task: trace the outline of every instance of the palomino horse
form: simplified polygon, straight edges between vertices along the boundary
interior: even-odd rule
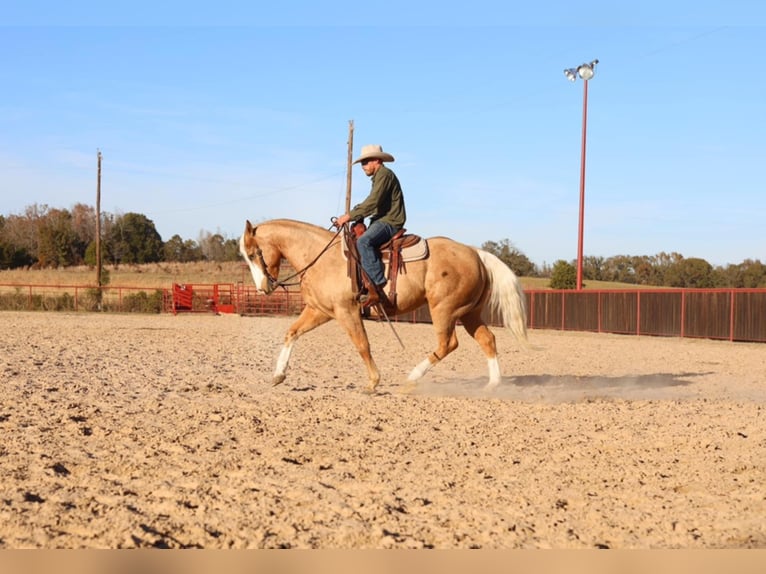
[[[526,341],[526,321],[525,298],[519,282],[509,267],[492,254],[443,237],[428,238],[429,254],[427,259],[407,263],[397,280],[396,307],[391,316],[412,311],[427,302],[437,339],[436,349],[410,372],[407,380],[412,384],[458,347],[456,325],[459,320],[468,333],[478,342],[488,361],[489,381],[485,388],[491,389],[501,381],[495,338],[482,317],[485,306],[497,312],[505,324],[519,341]],[[360,310],[347,273],[347,264],[339,235],[310,223],[286,219],[276,219],[253,226],[248,220],[240,240],[240,252],[247,262],[258,292],[269,294],[277,287],[281,259],[285,258],[298,273],[305,308],[287,331],[273,377],[273,385],[284,382],[293,346],[299,337],[334,318],[349,335],[367,368],[370,392],[374,391],[380,380],[380,374],[373,358]]]

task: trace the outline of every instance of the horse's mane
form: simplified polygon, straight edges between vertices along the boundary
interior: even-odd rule
[[[267,225],[273,225],[278,226],[292,230],[296,230],[302,233],[309,233],[318,235],[325,239],[328,235],[334,233],[329,230],[312,223],[286,218],[279,218],[266,221],[259,223],[258,226]]]
[[[258,225],[265,224],[275,224],[280,225],[295,226],[303,228],[311,228],[323,231],[327,231],[327,229],[315,224],[309,222],[287,218],[275,218],[277,219],[267,220]]]

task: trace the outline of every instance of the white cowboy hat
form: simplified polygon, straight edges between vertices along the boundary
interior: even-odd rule
[[[362,147],[361,154],[353,163],[354,164],[358,163],[366,159],[379,159],[383,162],[391,162],[395,161],[393,156],[386,152],[384,152],[381,145],[373,144],[375,145],[366,145]]]

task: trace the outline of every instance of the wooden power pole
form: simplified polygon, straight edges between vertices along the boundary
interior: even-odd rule
[[[101,245],[101,221],[100,217],[101,211],[100,207],[101,195],[101,167],[102,155],[99,149],[97,157],[98,161],[97,184],[96,207],[96,259],[97,281],[97,286],[99,290],[99,301],[102,284],[102,268]]]
[[[352,176],[352,167],[353,145],[353,138],[354,124],[353,120],[349,120],[349,127],[348,151],[347,158],[347,184],[345,208],[345,213],[349,212],[351,208],[351,198]]]

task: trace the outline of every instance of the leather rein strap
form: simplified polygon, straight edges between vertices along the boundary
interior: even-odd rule
[[[313,260],[300,270],[280,281],[272,276],[269,272],[263,256],[262,250],[258,247],[254,253],[258,258],[262,269],[273,291],[278,287],[286,288],[288,286],[300,285],[302,278],[306,271],[316,263],[324,253],[326,253],[336,240],[343,228],[341,226],[335,233],[329,242],[318,254]],[[287,282],[296,277],[299,277],[299,281],[291,283]],[[257,226],[253,234],[257,231]]]

